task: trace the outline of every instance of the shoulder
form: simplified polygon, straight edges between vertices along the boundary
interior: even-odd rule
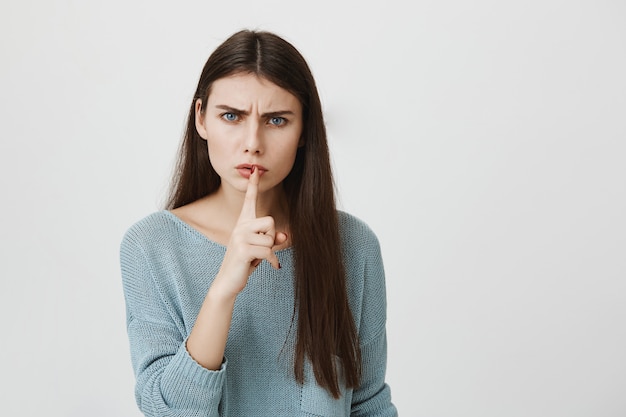
[[[125,233],[122,239],[121,245],[122,249],[130,247],[140,248],[145,251],[151,248],[181,244],[197,237],[191,228],[187,226],[173,214],[166,210],[161,210],[153,213],[141,219],[130,226]]]
[[[135,243],[156,238],[171,230],[173,225],[172,214],[164,210],[162,211],[155,212],[137,221],[128,228],[123,236],[122,243]]]
[[[339,229],[343,244],[348,247],[371,248],[378,250],[379,242],[375,233],[369,225],[363,220],[349,213],[339,210],[337,210],[338,216]]]

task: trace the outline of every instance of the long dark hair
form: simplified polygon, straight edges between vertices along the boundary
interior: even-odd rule
[[[337,399],[340,395],[340,374],[347,388],[358,388],[361,374],[361,356],[356,328],[348,302],[345,276],[328,145],[320,100],[314,79],[304,58],[289,42],[270,32],[243,30],[232,35],[211,54],[204,67],[190,107],[186,129],[170,191],[167,208],[172,209],[188,204],[217,190],[220,185],[220,178],[210,163],[206,144],[195,128],[195,102],[201,98],[204,112],[213,81],[238,73],[251,73],[268,80],[293,94],[301,102],[303,114],[303,145],[298,150],[293,168],[282,183],[289,202],[290,233],[295,256],[295,314],[297,311],[297,334],[294,363],[295,378],[300,383],[304,383],[304,361],[307,356],[311,362],[317,383]]]

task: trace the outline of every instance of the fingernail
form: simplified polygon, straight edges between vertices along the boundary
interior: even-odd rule
[[[256,166],[253,165],[251,168],[251,174],[255,172]]]

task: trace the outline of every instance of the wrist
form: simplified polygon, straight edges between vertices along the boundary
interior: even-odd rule
[[[225,306],[234,305],[238,292],[234,291],[221,283],[217,276],[215,280],[211,285],[206,296],[212,301],[210,302],[216,305]]]

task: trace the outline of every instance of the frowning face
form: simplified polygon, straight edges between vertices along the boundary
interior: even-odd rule
[[[201,137],[206,140],[211,164],[222,180],[221,187],[235,189],[242,192],[246,190],[251,166],[256,166],[262,174],[259,190],[261,192],[272,189],[281,183],[293,167],[302,132],[302,107],[299,101],[293,94],[271,82],[252,74],[236,74],[216,80],[213,84],[204,111],[201,111],[202,104],[199,99],[196,103],[196,127]]]

